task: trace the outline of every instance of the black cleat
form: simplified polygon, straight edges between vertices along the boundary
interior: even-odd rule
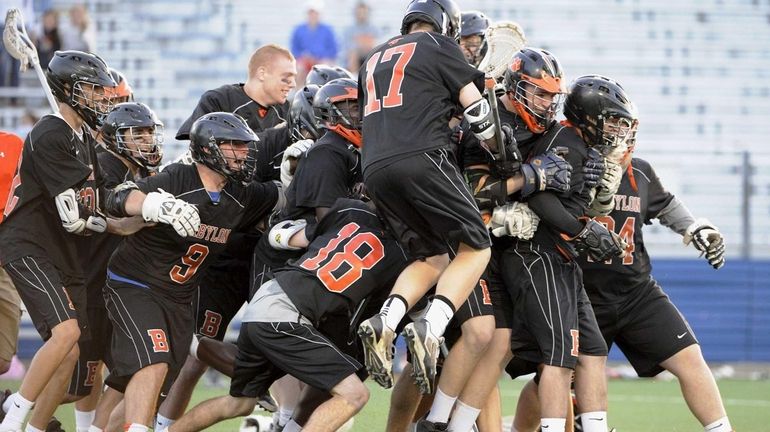
[[[417,423],[415,428],[415,432],[443,432],[448,431],[448,423],[434,423],[424,419]]]

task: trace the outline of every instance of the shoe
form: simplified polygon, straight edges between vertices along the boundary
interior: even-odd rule
[[[257,406],[266,411],[270,413],[276,412],[278,408],[278,404],[269,393],[266,393],[259,397],[258,397],[256,402]]]
[[[403,333],[409,350],[411,354],[413,373],[412,375],[422,394],[431,394],[434,389],[437,362],[440,346],[444,338],[436,338],[429,330],[429,325],[427,321],[423,319],[416,322],[411,323],[406,326]]]
[[[5,389],[3,393],[0,394],[0,423],[4,420],[6,413],[2,407],[2,406],[7,399],[9,397],[13,394],[12,393],[9,389]]]
[[[365,364],[368,372],[374,381],[384,388],[391,388],[393,385],[393,357],[395,333],[386,326],[382,316],[378,314],[362,322],[359,327],[357,333],[362,342],[364,352]]]
[[[56,417],[52,417],[47,426],[46,427],[45,432],[65,432],[63,428],[62,429],[62,424]]]
[[[417,423],[415,428],[415,432],[443,432],[448,430],[448,423],[434,423],[424,419]]]

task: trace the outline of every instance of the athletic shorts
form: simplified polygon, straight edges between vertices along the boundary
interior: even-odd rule
[[[454,158],[448,150],[439,149],[401,159],[367,174],[365,182],[368,193],[376,205],[378,212],[403,246],[414,259],[422,259],[447,253],[451,250],[451,244],[461,242],[475,249],[484,249],[490,246],[489,234],[465,180],[453,162]]]
[[[110,349],[112,332],[112,325],[105,307],[87,307],[87,314],[90,327],[90,341],[79,341],[79,357],[74,370],[67,393],[71,395],[84,396],[90,394],[95,383],[96,374],[102,362],[111,370],[113,366]]]
[[[347,377],[358,372],[362,367],[361,363],[341,351],[324,335],[302,317],[298,322],[246,322],[242,324],[238,342],[238,353],[236,357],[234,375],[231,382],[230,395],[234,397],[257,397],[265,393],[274,381],[288,374],[311,386],[328,392]]]
[[[5,270],[11,278],[38,332],[45,342],[51,337],[51,330],[60,323],[70,319],[77,319],[81,332],[81,340],[89,340],[87,316],[85,312],[87,300],[85,282],[82,277],[76,277],[63,274],[45,257],[37,257],[27,256],[9,262],[4,265]]]
[[[505,287],[502,276],[501,260],[502,250],[493,245],[491,258],[486,271],[486,281],[489,294],[493,308],[493,312],[495,319],[496,328],[500,328],[511,329],[513,325],[513,305],[509,294]]]
[[[515,356],[531,362],[574,369],[578,356],[578,300],[582,287],[582,272],[575,262],[566,260],[557,252],[541,251],[539,247],[532,243],[522,241],[503,252],[501,263],[505,271],[502,276],[512,301],[514,312],[513,316],[511,348]]]
[[[607,345],[617,344],[637,372],[640,377],[653,377],[664,370],[659,364],[690,345],[697,344],[698,340],[688,322],[657,283],[652,281],[645,290],[627,298],[623,303],[593,305],[597,321]]]
[[[250,274],[249,261],[228,259],[218,261],[208,268],[202,278],[193,301],[193,309],[196,313],[196,321],[195,332],[200,335],[222,341],[226,333],[231,320],[249,298]]]
[[[3,330],[0,334],[0,361],[10,362],[17,351],[18,333],[21,315],[20,303],[21,301],[11,279],[4,270],[0,267],[0,326]]]
[[[173,302],[150,289],[108,278],[105,287],[105,302],[113,328],[111,343],[111,349],[114,365],[107,383],[113,388],[122,392],[133,374],[145,367],[160,363],[168,363],[168,371],[161,392],[166,392],[178,374],[188,355],[193,333],[193,315],[191,305]]]

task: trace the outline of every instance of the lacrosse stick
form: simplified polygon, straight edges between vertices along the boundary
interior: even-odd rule
[[[485,41],[487,45],[487,52],[479,64],[478,69],[485,73],[485,79],[486,95],[495,124],[495,138],[498,148],[498,152],[504,164],[506,161],[506,152],[503,146],[503,139],[497,102],[497,97],[495,93],[495,86],[499,78],[503,76],[514,55],[526,45],[526,39],[523,31],[518,24],[508,21],[502,21],[489,26],[485,33]]]
[[[37,51],[34,45],[30,39],[25,29],[22,15],[19,9],[12,8],[7,11],[5,22],[5,28],[3,34],[3,42],[6,49],[10,55],[21,62],[20,71],[25,72],[31,64],[34,69],[42,86],[47,99],[54,113],[59,113],[58,104],[53,95],[40,65]]]

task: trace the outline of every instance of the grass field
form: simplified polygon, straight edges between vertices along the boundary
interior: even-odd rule
[[[610,425],[617,428],[619,432],[682,431],[702,431],[701,427],[689,412],[682,398],[676,381],[663,381],[645,380],[623,381],[614,380],[609,383]],[[720,380],[719,384],[726,407],[734,428],[741,432],[770,432],[770,381]],[[375,432],[384,430],[389,401],[390,392],[370,383],[371,399],[364,409],[356,418],[353,431]],[[519,392],[524,381],[501,381],[504,415],[513,415]],[[226,393],[225,388],[214,388],[200,385],[193,396],[193,403]],[[74,431],[74,419],[72,406],[59,407],[56,415],[62,422],[66,431]],[[225,432],[237,431],[241,420],[232,420],[218,425],[208,430]],[[18,382],[0,381],[0,388],[17,388]]]

